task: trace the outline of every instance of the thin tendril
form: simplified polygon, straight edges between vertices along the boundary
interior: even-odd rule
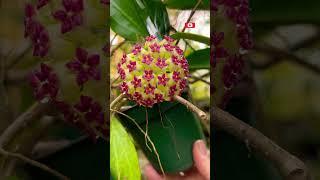
[[[148,113],[147,108],[145,108],[146,112],[146,127],[145,140],[145,144],[150,151],[152,151],[148,144],[147,140],[148,132]]]
[[[170,121],[164,113],[164,115],[165,119],[169,122],[173,130],[174,131],[170,131],[170,133],[174,133],[173,134],[172,138],[174,142],[174,146],[176,151],[176,153],[178,157],[179,160],[181,158],[179,152],[178,151],[176,139],[175,140],[176,135],[174,129],[175,128],[171,121],[171,119]]]
[[[160,109],[160,105],[158,104],[157,104],[160,117],[160,118],[163,128],[169,128],[169,127],[164,125],[162,117],[162,114]]]

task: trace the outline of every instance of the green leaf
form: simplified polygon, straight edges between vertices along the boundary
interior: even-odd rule
[[[147,8],[146,7],[147,13],[147,17],[149,16],[156,27],[156,28],[161,35],[168,35],[168,34],[170,30],[170,23],[167,11],[165,6],[162,2],[161,0],[143,0]]]
[[[141,106],[137,106],[124,112],[125,114],[135,120],[134,124],[132,120],[122,115],[119,115],[119,119],[122,123],[130,132],[153,166],[161,173],[156,151],[158,153],[164,171],[168,173],[175,173],[189,169],[193,165],[192,148],[193,143],[198,139],[203,139],[204,137],[201,126],[198,120],[191,111],[190,111],[183,105],[177,102],[162,102],[162,103],[155,105],[151,108],[146,108]],[[148,135],[155,146],[156,152],[152,147],[151,143],[145,140],[145,135],[137,127],[137,123],[145,132],[148,126]],[[148,115],[146,117],[146,110]],[[150,150],[146,144],[151,148]],[[149,124],[146,124],[147,120]]]
[[[139,180],[141,176],[140,171],[137,153],[135,147],[125,129],[118,120],[114,117],[111,118],[110,137],[110,165],[112,177],[116,179],[137,180]]]
[[[111,1],[110,12],[110,23],[112,30],[128,40],[135,41],[139,40],[142,37],[149,35],[148,28],[152,34],[158,33],[159,34],[167,34],[169,31],[170,24],[167,12],[165,7],[163,3],[159,0],[142,0],[137,1],[133,0],[115,0]]]
[[[250,2],[250,18],[253,23],[260,23],[263,27],[266,23],[271,24],[278,24],[299,23],[319,23],[320,21],[319,9],[320,5],[320,0],[303,0],[305,1],[297,0],[255,0]]]
[[[189,68],[190,70],[201,69],[209,69],[210,67],[210,48],[208,48],[199,50],[193,52],[188,56],[185,58],[187,59],[189,64]]]
[[[137,40],[139,36],[146,36],[149,34],[148,33],[145,22],[139,14],[141,10],[140,10],[138,5],[136,1],[130,0],[113,0],[112,2],[111,0],[110,11],[110,25],[113,30],[114,31],[123,37],[129,40]]]
[[[164,2],[168,8],[175,9],[193,9],[197,3],[199,1],[197,0],[165,0]],[[210,9],[210,4],[209,0],[202,0],[202,1],[198,7],[198,9]]]
[[[208,37],[202,36],[197,34],[189,33],[178,32],[170,36],[175,39],[187,39],[197,41],[203,43],[207,45],[210,45],[210,38]]]

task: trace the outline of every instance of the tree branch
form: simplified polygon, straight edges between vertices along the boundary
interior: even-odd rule
[[[19,131],[25,127],[34,120],[37,119],[38,119],[44,114],[49,111],[49,104],[45,103],[36,103],[33,105],[26,111],[15,120],[3,133],[0,137],[0,147],[4,148],[14,137]]]
[[[13,139],[11,139],[9,143],[6,146],[6,151],[17,153],[25,155],[29,155],[38,141],[43,138],[43,136],[48,132],[47,130],[59,119],[56,117],[50,116],[46,116],[44,115],[39,119],[30,123],[25,127],[18,132]],[[3,170],[7,176],[13,174],[16,169],[17,168],[15,168],[18,163],[17,159],[12,159],[4,158],[3,165]]]
[[[0,153],[5,156],[10,156],[21,160],[25,162],[41,169],[54,175],[60,179],[67,180],[69,180],[69,178],[68,178],[62,174],[57,171],[53,169],[52,169],[44,164],[41,163],[31,159],[27,157],[22,155],[23,154],[14,153],[6,151],[2,148],[0,148]]]
[[[7,64],[6,68],[7,70],[13,68],[18,62],[22,60],[27,53],[33,48],[31,44],[28,44],[26,48],[16,57],[12,59],[9,63],[10,64]]]
[[[223,130],[249,145],[252,149],[261,154],[267,159],[271,161],[277,168],[285,180],[310,180],[311,178],[307,168],[303,162],[280,147],[257,130],[240,120],[228,113],[218,108],[214,107],[213,106],[211,116],[212,114],[212,120],[211,122],[214,126]]]
[[[7,85],[17,85],[23,83],[25,83],[27,79],[27,75],[32,71],[28,69],[29,70],[10,70],[6,72],[4,82]]]
[[[311,178],[309,172],[307,168],[303,162],[280,147],[257,130],[243,122],[238,119],[230,114],[216,107],[213,107],[212,118],[211,122],[214,126],[223,130],[249,145],[252,149],[261,154],[267,159],[269,159],[278,169],[280,173],[284,178],[286,180],[310,180]],[[191,110],[197,114],[203,124],[208,124],[209,119],[205,113],[188,101],[179,96],[175,96],[174,99],[181,103],[185,105]]]
[[[210,133],[210,125],[209,118],[206,113],[201,110],[196,106],[194,105],[190,102],[180,96],[174,96],[175,101],[176,100],[187,107],[189,109],[195,113],[199,118],[201,122],[204,126],[206,130],[206,131]]]
[[[315,64],[310,63],[302,58],[299,57],[294,54],[289,52],[266,44],[262,45],[256,44],[254,48],[255,50],[265,53],[270,54],[275,57],[271,60],[265,63],[261,64],[251,63],[254,69],[265,69],[281,62],[283,61],[281,59],[285,60],[283,59],[285,58],[289,61],[297,64],[311,71],[317,73],[315,74],[320,74],[320,67],[315,65]]]
[[[198,81],[201,81],[209,85],[210,85],[210,82],[206,81],[208,80],[203,79],[204,77],[208,75],[209,74],[205,74],[205,76],[202,76],[198,77],[193,75],[190,77],[194,80],[188,82],[190,83],[194,83]]]

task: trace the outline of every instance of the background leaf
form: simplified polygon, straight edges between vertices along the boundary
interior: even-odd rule
[[[111,19],[111,26],[112,30],[128,40],[135,41],[139,40],[139,38],[149,35],[149,33],[153,34],[157,33],[163,35],[168,33],[170,29],[170,24],[167,11],[162,1],[158,0],[144,0],[140,1],[126,0],[117,0],[111,2],[111,11],[110,15]]]
[[[171,35],[172,38],[177,39],[187,39],[192,40],[203,43],[207,45],[210,45],[210,38],[208,37],[202,36],[197,34],[189,33],[178,32],[176,33]]]
[[[139,36],[147,36],[148,32],[146,28],[146,25],[144,19],[138,14],[142,12],[141,11],[136,1],[130,0],[112,0],[110,6],[110,25],[113,31],[117,33],[126,39],[134,41],[138,39]]]
[[[140,171],[137,153],[135,147],[126,131],[119,121],[114,117],[112,117],[111,120],[110,125],[111,123],[110,132],[110,165],[112,177],[116,179],[137,180],[139,180],[141,176]]]
[[[198,0],[169,0],[165,0],[165,3],[168,8],[177,9],[191,9],[197,4]],[[209,0],[202,0],[202,1],[198,7],[198,9],[210,9],[210,4]]]
[[[170,23],[165,5],[163,4],[161,0],[144,0],[144,4],[146,5],[146,10],[147,12],[146,17],[150,17],[156,28],[161,35],[166,35],[169,33],[170,29]]]
[[[205,48],[207,49],[203,49],[192,52],[191,54],[186,57],[186,60],[187,58],[189,64],[189,68],[190,70],[201,69],[209,69],[210,67],[210,48]]]

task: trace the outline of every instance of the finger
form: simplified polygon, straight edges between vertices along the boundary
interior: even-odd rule
[[[147,180],[162,180],[162,178],[160,174],[149,164],[145,166],[144,171],[145,175]]]
[[[211,179],[210,178],[210,160],[209,153],[205,144],[203,140],[198,140],[194,143],[193,148],[193,155],[195,163],[195,165],[199,173],[207,180]]]

